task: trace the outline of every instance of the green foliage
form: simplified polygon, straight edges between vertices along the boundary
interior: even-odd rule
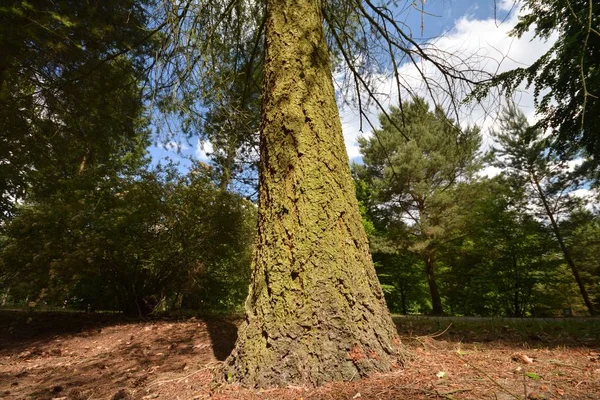
[[[521,188],[510,186],[505,179],[499,177],[492,180],[486,180],[473,184],[472,192],[476,199],[471,205],[467,215],[465,229],[467,235],[460,241],[453,243],[444,250],[444,259],[452,268],[445,280],[449,306],[456,314],[489,316],[500,315],[522,317],[546,309],[563,309],[568,303],[559,292],[551,290],[550,285],[556,278],[556,269],[560,263],[556,256],[555,246],[550,234],[538,220],[523,211],[527,200]],[[553,302],[548,302],[548,296],[539,296],[550,291]]]
[[[384,250],[380,243],[388,241],[383,247],[396,248],[396,252],[411,253],[419,257],[424,265],[431,292],[434,311],[440,313],[441,301],[437,292],[435,260],[439,257],[439,250],[443,244],[459,236],[460,227],[463,223],[460,203],[468,200],[463,185],[479,168],[478,150],[480,143],[479,129],[473,127],[462,131],[440,108],[430,111],[425,101],[417,98],[413,103],[405,104],[402,110],[395,108],[390,109],[391,120],[382,115],[380,119],[382,129],[375,131],[372,138],[359,140],[364,166],[355,166],[355,176],[364,181],[358,187],[368,185],[373,194],[370,206],[371,217],[378,220],[385,240],[371,240],[373,252]],[[415,274],[410,272],[409,277],[414,280]],[[406,266],[405,261],[397,264]]]
[[[373,256],[378,276],[385,293],[387,305],[391,312],[395,313],[410,314],[423,313],[428,312],[431,308],[431,303],[429,291],[427,286],[423,263],[419,258],[414,255],[403,252],[388,253],[381,251],[374,251]],[[378,240],[371,237],[371,243],[376,243]]]
[[[86,2],[74,1],[49,2],[45,1],[13,1],[5,2],[0,11],[0,46],[2,53],[0,64],[0,213],[6,217],[16,200],[29,196],[33,187],[43,196],[55,182],[70,180],[90,166],[113,168],[111,161],[137,146],[141,115],[142,100],[139,84],[146,59],[151,47],[151,42],[140,43],[147,37],[144,1],[121,1],[113,0],[97,2],[92,6]],[[97,170],[98,177],[103,171]]]
[[[89,305],[95,309],[118,309],[131,314],[146,314],[160,304],[161,310],[181,306],[230,309],[240,305],[246,293],[250,272],[250,255],[255,207],[238,196],[218,189],[210,179],[208,169],[199,165],[189,176],[182,177],[169,170],[142,173],[132,176],[122,176],[93,193],[65,198],[60,194],[43,202],[21,206],[6,229],[8,239],[2,254],[3,263],[11,276],[11,295],[14,300],[41,300],[55,304],[69,302],[80,307]]]
[[[97,309],[118,309],[134,314],[180,308],[232,310],[240,306],[248,288],[256,206],[230,191],[236,178],[253,185],[254,171],[244,176],[245,166],[255,163],[264,47],[264,2],[167,2],[106,0],[102,2],[11,0],[0,6],[0,215],[0,302],[41,303]],[[425,313],[443,298],[445,312],[468,315],[552,315],[564,307],[583,312],[578,288],[556,240],[560,236],[596,306],[600,305],[599,216],[565,194],[582,187],[581,176],[570,174],[566,160],[583,146],[592,156],[583,163],[596,169],[600,151],[596,128],[600,123],[598,7],[591,1],[525,1],[529,9],[512,33],[519,36],[531,29],[542,39],[558,32],[560,40],[534,65],[499,75],[490,85],[502,84],[510,92],[523,82],[534,86],[542,119],[534,128],[528,127],[522,113],[511,103],[501,118],[494,164],[504,169],[503,177],[489,181],[472,179],[480,166],[478,128],[462,129],[440,109],[429,110],[424,100],[417,99],[380,117],[381,129],[360,142],[365,164],[352,166],[359,206],[389,308],[402,313]],[[412,41],[384,17],[387,3],[326,1],[323,5],[328,44],[332,50],[334,71],[346,71],[357,89],[370,88],[369,75],[384,71],[377,49],[390,46],[390,57],[403,56]],[[185,177],[171,167],[148,170],[146,149],[149,139],[144,81],[156,46],[152,36],[167,26],[171,28],[159,52],[155,106],[180,121],[183,133],[212,142],[214,167],[197,164]],[[540,128],[551,128],[555,136],[545,136]],[[151,22],[146,12],[161,10]],[[551,214],[555,223],[542,223]],[[441,294],[433,295],[432,281]]]
[[[583,280],[588,283],[590,289],[589,294],[597,309],[600,308],[600,264],[596,261],[600,259],[600,215],[585,208],[577,208],[570,213],[569,219],[562,222],[561,228],[565,234],[565,239],[573,257],[580,271]]]
[[[250,268],[256,221],[256,206],[239,195],[217,188],[213,182],[207,179],[205,166],[192,172],[189,178],[179,186],[174,194],[172,210],[176,211],[171,216],[173,226],[177,227],[179,240],[184,244],[181,248],[195,268],[196,273],[192,277],[193,282],[184,287],[183,307],[188,308],[226,311],[239,308],[246,298],[251,272]],[[185,280],[185,273],[180,277]]]
[[[260,111],[260,89],[263,81],[265,2],[234,1],[230,2],[189,1],[184,2],[160,2],[154,10],[156,17],[164,23],[165,32],[161,54],[153,72],[155,94],[158,100],[156,104],[164,117],[161,125],[157,120],[158,128],[165,141],[173,140],[173,124],[179,125],[176,133],[210,142],[213,151],[208,156],[214,166],[221,187],[252,193],[256,188],[257,149]]]
[[[404,223],[410,233],[411,246],[418,253],[436,245],[436,240],[443,240],[453,229],[457,221],[452,216],[456,204],[455,200],[460,182],[469,179],[479,167],[478,152],[480,141],[479,130],[473,127],[463,131],[455,124],[439,109],[430,112],[426,103],[420,98],[413,103],[404,105],[403,110],[393,108],[390,112],[394,125],[382,116],[381,121],[382,129],[375,132],[372,138],[359,140],[365,165],[362,174],[366,176],[376,195],[388,216]],[[408,142],[405,137],[412,138]],[[397,126],[403,127],[398,131]]]
[[[554,146],[557,151],[577,151],[583,147],[591,157],[590,162],[597,167],[600,154],[600,136],[595,133],[600,125],[600,47],[600,7],[595,0],[527,0],[522,3],[524,12],[511,34],[517,38],[530,31],[534,31],[534,38],[548,40],[554,35],[558,36],[556,41],[548,51],[529,67],[518,68],[498,75],[488,84],[480,86],[474,94],[480,97],[487,93],[490,87],[500,85],[510,92],[516,90],[523,81],[529,86],[533,86],[536,99],[536,111],[541,117],[535,128],[549,129],[555,137]]]
[[[523,113],[514,104],[510,104],[503,112],[500,118],[500,129],[492,134],[498,145],[493,151],[496,155],[495,164],[505,169],[504,173],[508,176],[515,187],[525,186],[530,204],[529,208],[535,207],[538,215],[543,216],[552,232],[565,260],[572,272],[573,277],[579,288],[583,300],[591,315],[596,312],[588,295],[586,286],[590,287],[590,282],[581,277],[578,267],[565,240],[560,224],[561,217],[567,212],[583,204],[583,200],[569,194],[583,185],[578,174],[572,173],[569,168],[568,159],[559,156],[555,150],[550,147],[551,139],[545,136],[540,129],[530,127]]]
[[[375,226],[369,214],[369,207],[372,206],[372,192],[365,181],[361,180],[357,177],[355,177],[354,182],[357,200],[359,206],[359,210],[361,214],[363,226],[368,236],[375,234],[376,230]],[[356,171],[360,170],[360,166],[356,164],[352,165],[352,170]]]
[[[149,144],[143,83],[154,45],[151,37],[155,32],[147,29],[150,1],[110,1],[91,3],[75,1],[48,2],[36,1],[16,1],[0,10],[1,29],[0,40],[6,56],[0,62],[0,128],[3,132],[0,159],[2,200],[0,210],[4,215],[1,275],[13,301],[30,301],[73,306],[122,310],[129,313],[149,313],[159,302],[162,309],[179,306],[184,302],[196,305],[231,307],[239,305],[247,287],[253,207],[237,196],[218,190],[211,180],[212,173],[199,165],[190,176],[182,177],[171,169],[148,171],[146,149]],[[201,286],[211,279],[219,286],[218,294]]]
[[[567,194],[585,184],[580,175],[570,173],[569,161],[560,158],[552,148],[552,139],[529,127],[523,114],[512,104],[501,116],[499,129],[493,133],[497,146],[487,157],[491,164],[502,169],[501,175],[493,179],[474,178],[480,164],[478,153],[479,140],[476,130],[468,134],[441,122],[445,120],[418,103],[404,107],[404,115],[398,109],[391,112],[398,119],[394,122],[412,140],[406,141],[394,125],[382,123],[383,129],[375,132],[373,138],[361,140],[365,165],[353,165],[356,190],[378,273],[391,311],[406,313],[424,312],[433,307],[431,279],[435,279],[446,312],[454,315],[511,316],[517,317],[562,315],[563,309],[572,309],[575,314],[585,313],[579,290],[561,247],[557,245],[556,229],[547,216],[550,211],[587,288],[591,288],[592,298],[597,303],[598,270],[596,264],[597,216],[581,207],[583,201]],[[433,275],[427,266],[433,262]],[[456,134],[466,135],[462,140]]]

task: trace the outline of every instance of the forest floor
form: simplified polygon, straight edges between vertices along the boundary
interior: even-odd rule
[[[264,390],[249,390],[225,383],[218,372],[221,364],[233,348],[238,320],[222,318],[157,319],[141,321],[128,319],[116,314],[101,314],[0,311],[0,398],[45,400],[132,399],[320,399],[600,399],[600,319],[528,320],[495,320],[395,317],[402,342],[409,350],[411,358],[403,368],[356,381],[331,383],[318,388],[292,387]]]

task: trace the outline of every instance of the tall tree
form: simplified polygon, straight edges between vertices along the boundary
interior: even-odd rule
[[[43,285],[66,279],[62,272],[74,266],[86,270],[86,263],[67,263],[63,269],[58,262],[64,254],[86,241],[84,233],[92,224],[94,211],[106,210],[105,201],[120,179],[138,172],[140,167],[145,164],[149,133],[145,116],[142,81],[152,45],[147,28],[147,1],[66,1],[55,2],[10,0],[0,7],[0,44],[3,54],[0,67],[0,211],[6,219],[1,227],[39,225],[39,232],[29,227],[22,230],[22,242],[33,241],[28,252],[19,253],[22,261],[36,249],[35,262],[26,262],[25,274],[38,267],[36,279]],[[25,204],[16,211],[14,207],[21,203]]]
[[[336,104],[329,59],[322,22],[320,1],[271,1],[267,2],[265,73],[262,104],[260,193],[257,248],[254,258],[253,279],[247,303],[246,317],[240,329],[235,349],[227,361],[227,374],[233,380],[257,386],[305,383],[316,385],[331,380],[348,380],[377,371],[387,371],[396,363],[395,328],[390,318],[372,262],[353,187]]]
[[[17,200],[26,196],[32,187],[50,186],[59,179],[64,181],[84,171],[90,166],[110,164],[114,153],[131,150],[136,146],[142,101],[138,87],[152,43],[147,40],[145,1],[62,1],[58,2],[9,0],[0,6],[0,45],[2,52],[0,65],[0,212],[6,215]]]
[[[332,69],[345,76],[348,85],[366,96],[356,96],[361,106],[365,97],[379,105],[374,80],[384,72],[397,82],[399,101],[405,94],[406,82],[397,73],[400,61],[408,57],[422,72],[422,63],[429,63],[447,78],[430,83],[431,87],[440,81],[451,92],[460,84],[452,78],[471,85],[471,68],[451,71],[451,59],[416,42],[398,20],[395,1],[279,0],[250,1],[232,0],[224,3],[211,1],[162,2],[158,15],[169,21],[168,41],[160,52],[166,56],[154,75],[170,97],[184,100],[197,98],[199,108],[205,99],[228,91],[240,70],[238,60],[244,59],[254,66],[262,63],[263,84],[261,97],[259,207],[257,248],[255,253],[253,282],[247,304],[247,317],[227,366],[230,380],[254,386],[297,384],[318,384],[329,380],[358,378],[374,371],[387,371],[395,362],[395,329],[389,317],[370,257],[349,173],[332,81]],[[246,44],[264,38],[265,46],[257,57],[235,57]]]
[[[478,167],[478,149],[481,141],[478,128],[474,127],[463,130],[439,108],[430,111],[424,99],[416,98],[414,102],[404,105],[403,110],[395,108],[390,109],[391,122],[383,114],[380,118],[382,128],[374,132],[373,137],[359,139],[365,169],[364,173],[378,193],[379,207],[384,207],[395,215],[395,220],[405,225],[403,238],[398,239],[408,250],[420,256],[424,265],[432,301],[432,312],[439,315],[444,312],[436,275],[436,261],[440,244],[452,239],[461,223],[459,210],[460,196],[460,184],[470,178]]]
[[[562,222],[561,227],[565,234],[565,240],[577,265],[580,270],[582,278],[587,284],[591,300],[595,305],[595,310],[600,310],[600,266],[598,262],[600,251],[600,219],[597,210],[593,211],[583,208],[578,208],[571,212],[568,219]]]
[[[450,268],[447,279],[448,291],[448,304],[454,312],[462,314],[489,315],[497,315],[523,317],[539,311],[541,303],[536,288],[552,281],[557,270],[556,251],[551,233],[534,216],[527,213],[524,209],[529,200],[522,187],[510,185],[504,177],[496,177],[490,180],[480,180],[472,185],[471,192],[475,199],[466,211],[465,235],[461,240],[451,243],[443,251],[444,259]],[[562,309],[563,303],[554,307]],[[551,309],[552,304],[543,304]]]
[[[591,316],[596,313],[574,259],[562,233],[559,222],[559,217],[573,208],[573,204],[576,200],[568,194],[582,185],[578,177],[569,171],[568,162],[558,156],[557,152],[552,147],[552,138],[544,135],[542,130],[529,126],[525,114],[513,103],[509,103],[500,116],[500,127],[491,133],[498,146],[492,149],[496,156],[495,165],[506,170],[506,174],[510,175],[516,185],[527,185],[532,199],[547,219],[565,259],[579,288],[583,300]]]

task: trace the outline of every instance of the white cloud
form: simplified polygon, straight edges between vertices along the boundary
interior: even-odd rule
[[[198,139],[195,150],[195,154],[198,160],[206,161],[209,159],[208,155],[213,152],[213,147],[210,141],[202,141]]]
[[[497,6],[500,11],[509,12],[519,5],[520,1],[518,0],[500,0],[497,4]]]
[[[502,172],[502,169],[497,167],[492,166],[488,166],[479,171],[478,174],[481,178],[482,177],[492,178],[498,175]]]
[[[584,160],[583,158],[576,158],[578,159],[570,160],[567,163],[568,170],[572,172],[573,171],[577,168],[581,166],[583,164]]]
[[[586,199],[590,199],[594,196],[594,192],[593,192],[589,189],[582,188],[569,192],[569,195],[572,197]]]
[[[359,146],[358,148],[357,139],[360,136],[364,136],[364,132],[370,132],[369,128],[363,126],[363,132],[361,132],[361,125],[359,113],[354,109],[345,107],[340,110],[342,122],[342,127],[349,159],[352,160],[353,158],[360,157]],[[362,121],[365,125],[366,122]]]
[[[455,27],[435,42],[439,57],[445,57],[446,61],[466,60],[469,64],[490,74],[510,70],[517,67],[529,66],[549,49],[557,38],[552,38],[547,42],[532,40],[533,34],[529,33],[518,39],[507,35],[517,21],[518,12],[513,11],[511,16],[501,24],[493,16],[482,20],[471,17],[463,17],[456,21]],[[482,128],[484,148],[490,147],[491,141],[488,132],[496,123],[496,115],[505,99],[491,96],[481,104],[474,104],[463,106],[458,110],[458,116],[462,124],[476,124]],[[342,122],[347,150],[350,158],[358,156],[359,151],[356,139],[360,135],[358,111],[347,106],[341,109]],[[399,68],[399,74],[415,94],[430,98],[417,67],[412,64],[405,64]],[[522,88],[515,96],[515,100],[531,122],[535,122],[535,113],[533,91]],[[388,94],[380,99],[385,108],[397,104],[398,93],[394,80],[390,77],[385,77],[377,91]],[[444,82],[431,63],[420,63],[419,68],[435,82]],[[378,129],[378,111],[374,106],[365,111]],[[502,0],[498,5],[500,10],[509,10],[516,3],[512,0]],[[433,93],[438,103],[448,104],[447,99],[443,99],[441,91],[434,88]],[[363,126],[364,136],[369,136],[372,130],[365,122]]]
[[[600,194],[597,189],[581,188],[576,190],[569,192],[569,197],[580,199],[584,201],[584,206],[587,210],[594,211],[598,204],[597,200]]]

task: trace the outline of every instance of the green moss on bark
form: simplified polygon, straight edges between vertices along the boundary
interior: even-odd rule
[[[319,4],[318,0],[269,0],[266,38],[265,81],[263,91],[261,138],[261,171],[257,246],[254,258],[254,276],[246,306],[246,319],[240,328],[235,349],[226,363],[226,374],[234,381],[250,386],[262,387],[295,384],[318,385],[327,381],[357,379],[376,371],[389,371],[397,362],[397,339],[371,259],[354,192],[333,87]]]

